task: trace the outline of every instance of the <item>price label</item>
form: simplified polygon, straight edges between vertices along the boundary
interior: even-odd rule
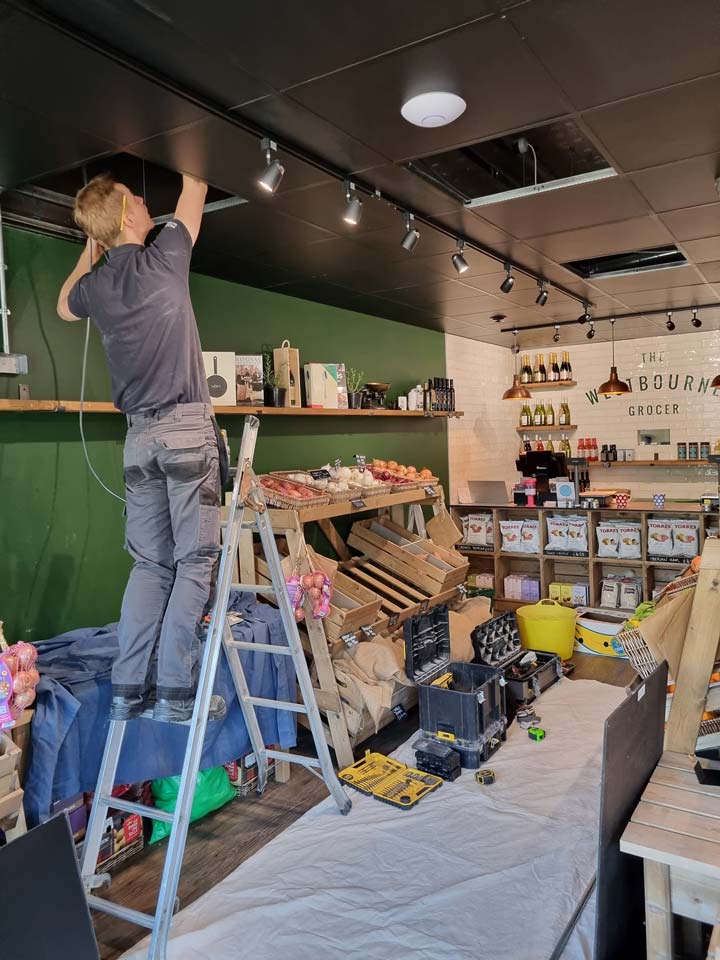
[[[399,704],[392,708],[392,712],[398,720],[402,721],[407,718],[407,711]]]
[[[361,626],[361,630],[367,639],[371,639],[376,636],[375,632],[371,626],[367,625],[365,626]]]
[[[467,588],[465,584],[462,583],[457,585],[457,591],[460,597],[464,599],[467,593]]]
[[[353,507],[357,509],[361,509],[366,507],[366,502],[362,499],[352,499],[350,502]]]
[[[432,486],[426,486],[424,489],[426,494],[429,496],[436,496],[436,488]]]
[[[364,470],[366,466],[366,455],[355,454],[354,458],[359,469]]]
[[[396,613],[389,617],[388,622],[388,628],[390,629],[394,628],[397,624],[399,619],[399,614]]]
[[[429,603],[429,599],[426,599],[420,603],[419,608],[419,613],[422,614],[426,613],[428,608]]]
[[[331,476],[328,470],[324,469],[317,470],[313,470],[309,471],[312,478],[316,480],[320,480],[331,479]]]
[[[351,647],[358,644],[358,638],[354,632],[350,632],[341,635],[341,640],[349,647]]]
[[[342,465],[342,459],[337,457],[334,463],[335,467],[338,468]]]

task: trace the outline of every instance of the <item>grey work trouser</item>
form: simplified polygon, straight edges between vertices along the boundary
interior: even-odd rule
[[[217,433],[211,404],[191,403],[166,407],[153,412],[128,416],[129,427],[124,449],[124,469],[127,498],[126,547],[135,561],[123,599],[119,629],[120,652],[112,671],[113,694],[130,696],[144,693],[154,685],[157,669],[157,697],[182,700],[194,695],[194,673],[199,651],[198,629],[210,603],[220,545],[220,472]]]

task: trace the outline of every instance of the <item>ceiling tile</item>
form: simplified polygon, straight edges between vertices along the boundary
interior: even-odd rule
[[[441,310],[454,301],[472,298],[476,298],[477,294],[476,290],[459,282],[451,281],[443,281],[439,283],[412,286],[396,289],[380,290],[376,291],[377,295],[396,302],[401,302],[431,310]]]
[[[703,154],[717,153],[720,149],[720,75],[711,78],[692,82],[590,111],[583,115],[585,121],[625,172],[633,171]]]
[[[645,214],[649,206],[631,183],[619,178],[613,178],[481,207],[482,216],[519,239],[528,238],[622,220]]]
[[[393,164],[386,164],[362,171],[362,178],[382,192],[386,192],[412,209],[417,208],[427,215],[432,216],[462,209],[460,202],[413,173],[404,166]]]
[[[475,142],[512,127],[522,127],[566,113],[565,103],[557,88],[527,49],[510,24],[502,19],[484,21],[356,66],[339,73],[293,88],[291,97],[394,161],[444,150],[458,144]],[[451,125],[427,129],[413,126],[401,118],[400,109],[405,99],[431,90],[447,90],[464,96],[468,103],[467,111]],[[512,63],[512,83],[498,83],[497,78],[504,75]]]
[[[474,276],[469,273],[463,274],[463,281],[469,285],[486,292],[503,298],[507,295],[500,290],[501,283],[505,280],[506,274],[504,270],[497,271],[497,263],[495,263],[495,273]],[[537,281],[532,277],[513,271],[514,281],[512,293],[522,290],[537,290]]]
[[[431,284],[440,283],[444,276],[429,267],[427,261],[412,259],[405,262],[388,263],[374,260],[372,264],[363,269],[351,257],[347,265],[347,273],[342,282],[352,289],[370,292],[395,289],[423,284]],[[447,256],[437,259],[448,260]]]
[[[655,211],[660,212],[716,202],[718,194],[714,181],[720,173],[720,156],[716,153],[651,168],[632,175],[632,179]]]
[[[405,230],[401,213],[397,212],[397,226],[364,233],[358,236],[357,242],[383,255],[390,262],[399,261],[403,262],[412,258],[443,254],[451,255],[456,249],[456,242],[453,237],[449,237],[437,231],[419,224],[415,224],[421,236],[413,253],[409,252],[400,246]]]
[[[370,197],[361,191],[357,191],[353,194],[362,200],[362,214],[360,222],[357,226],[352,226],[343,220],[346,204],[344,186],[339,180],[303,189],[289,191],[279,195],[273,200],[272,210],[292,216],[336,233],[357,238],[372,231],[396,226],[399,220],[398,212],[383,200]]]
[[[660,218],[677,240],[682,241],[712,237],[720,234],[720,201],[706,205],[693,207],[683,210],[677,210],[663,214]]]
[[[698,283],[699,277],[693,266],[689,265],[664,270],[650,271],[619,277],[599,278],[594,281],[595,286],[609,294],[615,294],[626,302],[626,293],[671,288],[677,286],[686,286]]]
[[[597,226],[530,239],[526,242],[543,254],[551,258],[564,263],[613,253],[658,246],[671,242],[670,233],[660,224],[648,217],[636,218],[621,222]]]
[[[717,38],[720,33],[720,6],[713,0],[683,0],[681,9],[674,3],[659,3],[655,0],[602,0],[535,0],[519,6],[509,14],[533,50],[578,108],[582,109],[712,73],[719,69]]]
[[[688,286],[682,286],[665,289],[651,290],[622,294],[622,302],[633,310],[654,309],[716,302],[720,299],[711,286],[707,284],[696,284]]]
[[[720,260],[716,261],[710,261],[701,263],[698,268],[705,279],[709,282],[720,282]]]
[[[321,240],[329,236],[327,232],[304,222],[279,214],[255,204],[248,203],[217,212],[205,217],[197,246],[204,254],[211,249],[219,249],[244,259],[255,259],[266,250],[295,244],[312,246],[313,241]]]
[[[715,261],[720,259],[720,236],[714,238],[689,241],[683,243],[683,248],[688,257],[695,262],[699,264],[710,261]]]

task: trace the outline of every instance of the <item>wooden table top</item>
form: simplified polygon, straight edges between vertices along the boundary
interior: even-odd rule
[[[679,753],[664,752],[620,841],[620,849],[624,852],[715,879],[720,879],[720,787],[699,784],[693,769],[695,759]]]

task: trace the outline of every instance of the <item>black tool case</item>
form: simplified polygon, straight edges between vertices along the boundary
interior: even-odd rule
[[[422,737],[413,743],[411,748],[415,750],[416,765],[417,769],[436,775],[447,781],[453,781],[461,775],[461,758],[459,753],[450,746],[433,739]]]
[[[423,736],[446,744],[459,753],[463,767],[475,769],[490,758],[506,738],[505,681],[502,670],[481,665],[450,660],[449,616],[447,606],[440,606],[405,621],[404,628],[406,674],[417,683],[419,692],[420,726]],[[446,687],[432,684],[440,680],[449,674]]]
[[[514,661],[522,649],[517,622],[514,613],[508,612],[484,622],[476,627],[471,634],[471,639],[475,655],[474,662],[483,664],[487,666],[502,667],[506,664]]]
[[[512,663],[504,668],[508,701],[514,701],[517,707],[528,705],[563,675],[562,662],[556,654],[546,652],[522,650]],[[530,663],[524,666],[520,666],[521,661],[532,652],[536,659],[535,664]]]

